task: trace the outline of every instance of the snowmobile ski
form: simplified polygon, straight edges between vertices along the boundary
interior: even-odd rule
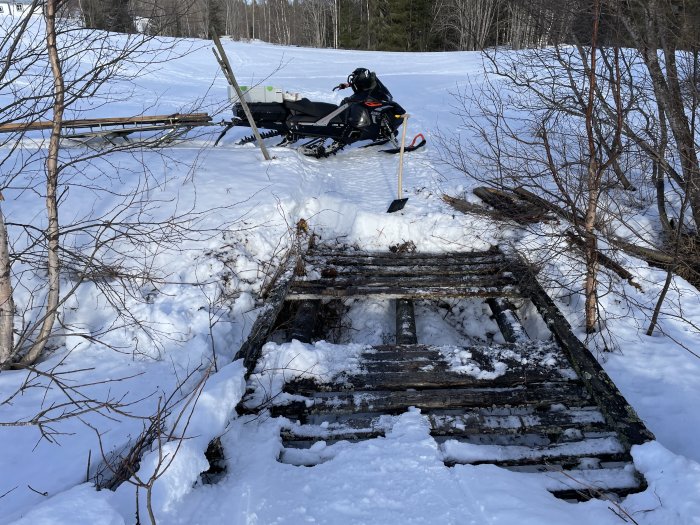
[[[423,134],[419,134],[415,136],[410,145],[404,148],[404,152],[409,152],[414,151],[425,146],[427,142]],[[400,148],[391,148],[393,149],[381,150],[381,152],[391,154],[396,154],[400,153]],[[420,141],[416,143],[419,137]]]

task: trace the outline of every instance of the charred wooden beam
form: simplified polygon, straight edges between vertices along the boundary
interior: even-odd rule
[[[396,302],[396,343],[399,345],[412,345],[417,344],[416,324],[413,301],[408,299],[398,299]]]

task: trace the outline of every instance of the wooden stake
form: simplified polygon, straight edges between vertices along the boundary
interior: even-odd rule
[[[256,139],[258,145],[262,152],[265,159],[269,161],[271,158],[264,144],[247,103],[244,99],[243,93],[235,78],[232,68],[218,36],[215,32],[212,31],[212,37],[217,49],[212,49],[215,56],[230,85],[234,88],[245,113],[246,117]]]
[[[402,115],[403,121],[403,125],[399,158],[398,183],[398,199],[402,199],[402,187],[403,165],[403,159],[405,147],[405,143],[407,128],[407,121],[410,115],[406,113]]]

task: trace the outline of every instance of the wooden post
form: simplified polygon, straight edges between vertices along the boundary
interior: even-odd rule
[[[246,117],[265,159],[269,161],[271,158],[264,144],[247,103],[244,99],[242,90],[236,80],[229,61],[218,36],[213,30],[212,37],[217,49],[212,50],[229,83],[235,90],[245,113]]]

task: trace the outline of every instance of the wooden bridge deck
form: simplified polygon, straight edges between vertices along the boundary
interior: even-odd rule
[[[296,270],[273,291],[267,313],[262,315],[238,356],[245,359],[252,373],[262,345],[275,329],[277,338],[310,342],[323,334],[322,303],[352,297],[390,299],[396,301],[396,344],[365,347],[352,370],[321,379],[306,374],[287,381],[283,389],[293,401],[272,401],[271,414],[287,418],[282,433],[284,448],[279,461],[309,467],[333,458],[332,447],[314,447],[321,440],[327,445],[375,438],[385,435],[397,416],[414,407],[427,419],[446,465],[490,463],[516,471],[542,474],[550,491],[563,498],[582,499],[613,493],[621,496],[641,489],[646,485],[631,463],[630,446],[653,438],[589,351],[578,341],[565,319],[528,270],[496,249],[484,252],[443,254],[342,252],[320,249],[310,251]],[[431,345],[431,341],[418,341],[413,299],[481,298],[488,303],[506,343],[474,344],[462,347]],[[534,341],[527,334],[509,300],[531,301],[552,333],[552,341]],[[244,403],[242,410],[255,411],[257,407]]]

